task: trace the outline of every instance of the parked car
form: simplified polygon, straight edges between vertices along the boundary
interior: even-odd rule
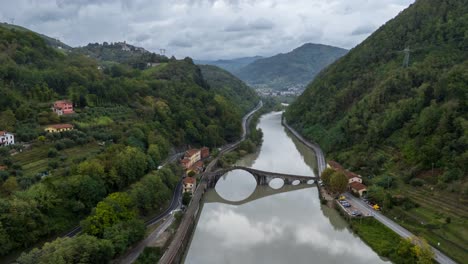
[[[339,200],[346,200],[346,197],[345,196],[341,196],[340,195]]]
[[[361,216],[362,215],[361,212],[360,212],[356,210],[354,210],[354,212],[353,210],[351,214],[354,216]]]

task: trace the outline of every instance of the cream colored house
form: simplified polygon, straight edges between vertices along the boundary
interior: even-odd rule
[[[44,130],[49,133],[56,133],[60,132],[69,131],[74,129],[74,126],[70,124],[56,124],[54,125],[50,125],[46,126]]]

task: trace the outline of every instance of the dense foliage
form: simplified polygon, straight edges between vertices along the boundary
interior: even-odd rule
[[[252,110],[258,102],[259,98],[255,91],[249,87],[243,82],[229,72],[215,66],[207,65],[199,65],[203,76],[210,86],[214,92],[219,94],[228,99],[233,104],[238,106],[242,110],[242,114],[245,114]]]
[[[50,46],[55,48],[67,50],[71,50],[73,48],[57,39],[38,33],[34,32],[34,33],[38,35],[42,38],[43,38],[46,43]],[[5,23],[6,22],[0,22],[0,27],[3,27],[9,29],[13,29],[21,31],[32,32],[34,31],[32,31],[26,28],[17,25]]]
[[[280,54],[267,58],[259,59],[235,72],[236,76],[251,85],[264,88],[271,88],[281,90],[294,87],[304,87],[324,68],[345,54],[347,50],[335,47],[324,45],[308,43],[285,54]]]
[[[440,177],[434,181],[447,182],[461,180],[465,183],[468,169],[468,122],[467,117],[468,103],[468,34],[468,7],[465,1],[457,0],[420,0],[379,29],[366,40],[324,71],[312,82],[304,93],[287,111],[287,119],[307,137],[316,141],[333,157],[365,175],[378,175],[385,171],[401,172],[407,182],[427,171],[432,171],[428,176]],[[405,46],[411,48],[410,62],[408,67],[402,66]],[[468,194],[465,184],[465,193]]]
[[[382,224],[373,218],[365,218],[363,219],[355,219],[351,221],[351,228],[368,244],[381,256],[388,258],[394,263],[399,264],[411,264],[415,263],[422,264],[429,264],[434,263],[432,259],[434,254],[425,240],[418,238],[404,239]]]
[[[144,68],[148,67],[148,63],[159,63],[168,61],[167,57],[156,54],[148,51],[140,47],[136,47],[132,45],[122,42],[110,43],[104,42],[103,44],[95,43],[91,43],[83,47],[74,48],[72,51],[73,52],[85,55],[103,62],[105,66],[105,62],[114,62],[131,65],[136,68],[144,69]]]
[[[45,237],[62,233],[77,224],[80,219],[87,218],[82,223],[85,232],[102,240],[87,252],[90,258],[103,260],[121,253],[143,235],[144,225],[139,219],[158,212],[166,206],[182,173],[177,167],[155,171],[173,149],[188,146],[219,146],[227,142],[237,140],[241,132],[241,108],[224,97],[223,84],[212,90],[190,58],[179,60],[165,58],[163,63],[144,69],[114,62],[109,67],[100,68],[95,60],[79,54],[59,52],[47,44],[44,39],[31,31],[0,27],[0,129],[15,133],[16,141],[29,143],[0,148],[0,165],[8,167],[5,171],[0,171],[0,256],[15,249],[28,247]],[[53,259],[68,263],[88,261],[75,257],[76,249],[94,242],[86,237],[55,242],[47,245],[41,250],[22,257],[24,263],[35,260],[46,263]],[[72,100],[76,114],[60,117],[51,111],[52,101],[61,99]],[[69,122],[75,126],[75,131],[45,134],[44,125]],[[106,249],[110,245],[113,251],[95,257],[94,250]],[[14,155],[10,155],[12,149],[22,150]]]

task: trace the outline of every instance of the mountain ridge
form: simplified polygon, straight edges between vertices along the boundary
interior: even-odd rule
[[[240,69],[235,75],[250,85],[259,88],[271,88],[275,90],[286,90],[289,88],[302,88],[308,83],[323,69],[346,53],[347,50],[329,45],[309,43],[306,43],[286,53],[281,53],[270,57],[257,60]]]

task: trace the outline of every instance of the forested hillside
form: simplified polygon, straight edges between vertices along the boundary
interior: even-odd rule
[[[56,249],[49,255],[37,252],[23,258],[19,263],[52,263],[50,257],[71,260],[76,254],[99,264],[121,253],[131,244],[143,236],[144,227],[140,218],[159,212],[168,202],[181,173],[176,166],[154,172],[174,147],[195,146],[219,146],[229,141],[237,140],[241,132],[241,114],[243,110],[224,96],[222,83],[215,89],[210,88],[196,65],[188,58],[183,60],[167,59],[159,65],[142,70],[116,63],[108,67],[100,68],[96,60],[79,54],[59,52],[47,45],[43,38],[32,32],[0,27],[0,129],[15,133],[17,145],[0,149],[0,255],[32,245],[40,239],[66,231],[88,216],[83,223],[86,236],[56,242],[47,247]],[[75,115],[59,116],[50,110],[53,100],[66,99],[73,101]],[[59,123],[74,124],[74,130],[60,133],[45,133],[44,126]],[[61,251],[60,247],[67,247],[69,251]]]
[[[109,43],[105,42],[101,44],[97,43],[90,43],[87,45],[82,47],[74,48],[71,52],[85,55],[100,61],[100,64],[106,66],[115,63],[127,64],[135,68],[144,69],[148,67],[148,63],[158,63],[167,62],[169,58],[148,51],[143,48],[135,46],[122,42]]]
[[[393,201],[380,196],[382,188],[391,188],[390,193],[408,195],[421,209],[411,211],[411,216],[405,215],[411,207],[396,211],[395,216],[405,220],[404,224],[416,229],[433,243],[440,241],[460,259],[466,259],[466,211],[462,205],[468,200],[468,31],[468,6],[465,0],[418,0],[394,19],[388,22],[345,56],[322,72],[308,87],[300,98],[288,108],[286,115],[288,122],[301,131],[303,135],[319,143],[331,159],[336,159],[367,178],[379,176],[366,182],[376,184],[368,192],[378,200],[389,202]],[[409,63],[405,66],[405,47],[410,49]],[[421,187],[407,188],[402,182]],[[432,227],[420,227],[421,223],[430,223]],[[458,219],[455,223],[447,218]],[[436,195],[441,198],[429,198]],[[436,194],[445,191],[444,195]]]
[[[237,76],[248,84],[257,87],[283,90],[294,87],[303,87],[309,83],[321,70],[345,54],[347,50],[335,47],[325,45],[308,43],[285,54],[280,54],[270,57],[257,60],[238,70],[235,74]]]
[[[68,45],[62,42],[57,39],[41,34],[32,31],[26,28],[17,25],[0,22],[0,27],[2,27],[8,29],[12,29],[20,31],[32,32],[38,35],[45,40],[46,43],[50,46],[56,48],[67,50],[71,50],[73,48]]]
[[[259,98],[255,91],[239,79],[227,71],[217,67],[218,66],[204,65],[199,65],[200,68],[204,77],[214,92],[218,93],[225,98],[229,99],[230,102],[240,107],[243,114],[245,114],[254,108],[258,102]]]

